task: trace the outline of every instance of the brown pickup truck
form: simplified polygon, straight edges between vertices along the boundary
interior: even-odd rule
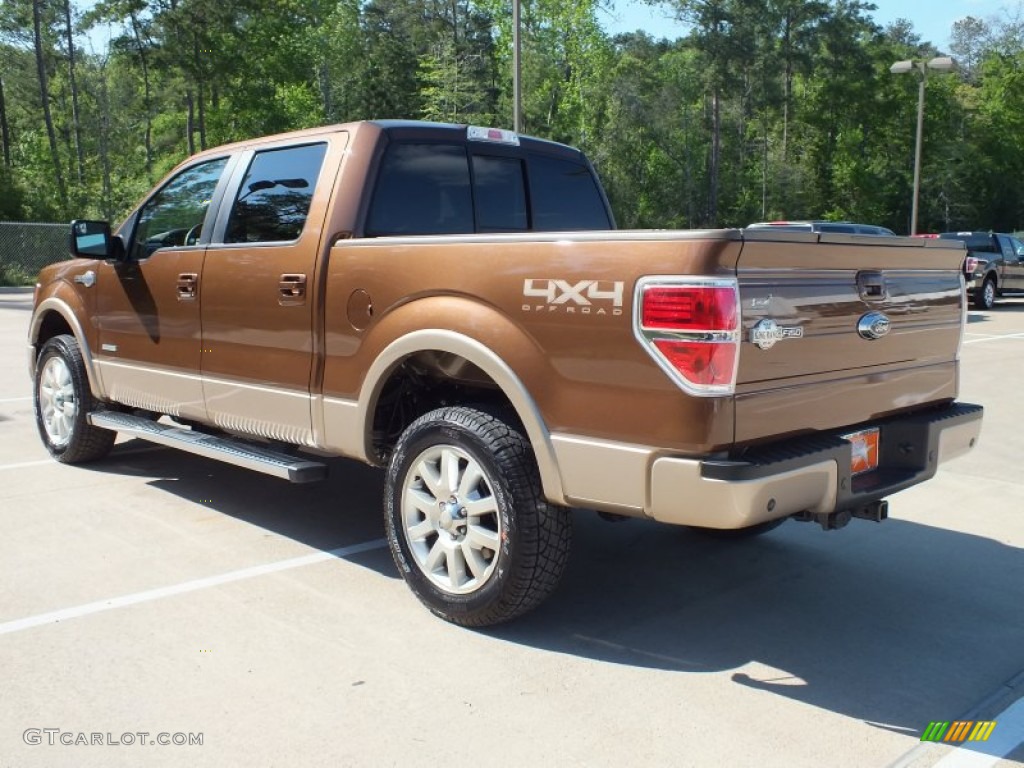
[[[941,463],[970,449],[979,436],[982,408],[955,402],[965,307],[961,244],[890,237],[754,231],[616,231],[605,196],[587,159],[576,149],[495,129],[378,120],[252,140],[206,151],[179,165],[113,233],[106,222],[72,222],[72,260],[43,269],[37,287],[28,348],[40,435],[53,457],[69,463],[100,459],[121,432],[300,482],[323,478],[325,453],[386,467],[384,502],[388,539],[399,570],[417,596],[435,613],[458,624],[480,626],[507,620],[534,607],[554,589],[568,560],[572,507],[741,535],[760,533],[791,517],[838,529],[852,517],[884,519],[887,495],[932,477]]]

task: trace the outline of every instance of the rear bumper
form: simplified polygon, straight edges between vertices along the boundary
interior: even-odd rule
[[[746,454],[741,461],[698,461],[666,457],[656,459],[651,466],[649,516],[664,522],[718,528],[740,528],[806,511],[817,515],[859,508],[933,477],[939,465],[973,449],[980,434],[983,411],[982,406],[960,403],[865,425],[880,427],[879,469],[851,477],[851,444],[837,435],[818,435],[759,448]]]
[[[762,446],[735,460],[686,458],[668,455],[651,446],[630,445],[553,433],[552,442],[565,497],[554,501],[632,516],[652,518],[667,523],[733,530],[803,512],[819,515],[858,509],[932,477],[941,464],[971,450],[980,435],[983,407],[956,403],[868,424]],[[879,469],[853,477],[850,472],[852,445],[838,435],[877,425],[880,430]]]

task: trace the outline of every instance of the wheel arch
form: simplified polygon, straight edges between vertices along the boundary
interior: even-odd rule
[[[566,504],[551,436],[538,406],[521,379],[504,359],[482,342],[463,333],[447,329],[421,329],[407,333],[388,344],[376,358],[365,375],[358,399],[358,411],[357,422],[362,428],[364,456],[368,459],[374,455],[373,430],[376,414],[382,393],[404,363],[421,354],[435,352],[453,355],[474,366],[487,377],[518,417],[534,452],[545,497],[557,504]]]
[[[84,329],[73,307],[61,298],[52,296],[43,300],[34,310],[29,331],[30,371],[34,377],[35,364],[42,346],[52,337],[66,333],[74,336],[81,351],[90,389],[95,397],[104,398],[102,383],[97,371]]]

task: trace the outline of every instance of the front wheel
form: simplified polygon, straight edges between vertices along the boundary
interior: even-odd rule
[[[384,503],[388,541],[398,570],[414,593],[435,614],[458,625],[479,627],[503,623],[538,606],[556,588],[567,563],[571,539],[571,518],[567,510],[551,505],[543,497],[534,455],[524,435],[501,419],[471,407],[445,407],[428,413],[413,422],[402,434],[389,461],[385,482]]]
[[[34,403],[37,426],[44,445],[53,457],[63,463],[80,463],[102,458],[110,452],[117,433],[89,425],[87,418],[88,413],[95,408],[81,351],[75,338],[69,335],[60,335],[52,338],[43,346],[36,363]]]

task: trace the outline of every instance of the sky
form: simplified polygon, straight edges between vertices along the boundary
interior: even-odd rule
[[[941,50],[947,51],[950,29],[955,21],[970,15],[986,20],[1005,16],[1010,8],[1020,12],[1024,9],[1024,0],[873,0],[879,8],[870,14],[878,24],[884,26],[900,18],[908,19],[923,41],[929,41]],[[672,19],[664,6],[651,5],[641,0],[610,0],[606,6],[612,9],[599,11],[599,19],[608,33],[613,34],[641,29],[656,37],[676,38],[686,33],[685,27]],[[108,29],[97,28],[83,42],[99,53],[105,47],[109,36]],[[96,0],[80,0],[76,5],[80,9],[92,8]]]
[[[967,16],[974,16],[986,20],[992,17],[1001,17],[1007,8],[1020,9],[1019,0],[873,0],[878,9],[870,14],[878,24],[884,26],[902,17],[911,22],[915,31],[923,41],[930,41],[937,47],[944,50],[948,47],[949,33],[954,22]],[[675,38],[685,33],[685,28],[673,20],[662,7],[649,5],[641,0],[616,0],[611,12],[603,12],[602,22],[609,33],[613,34],[641,29],[656,37]]]

